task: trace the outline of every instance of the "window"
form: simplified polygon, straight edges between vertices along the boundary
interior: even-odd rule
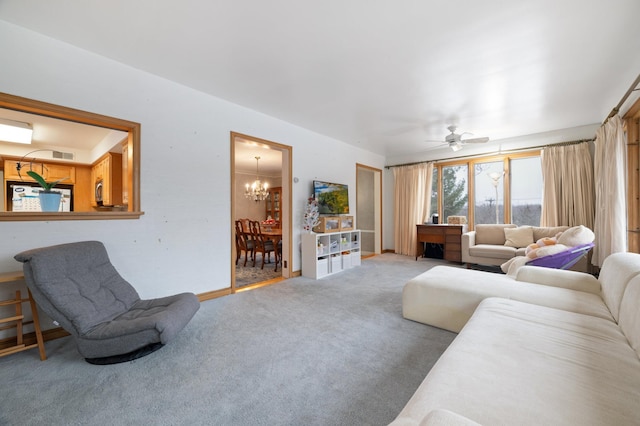
[[[504,223],[504,186],[503,182],[504,172],[504,161],[494,161],[496,162],[475,163],[474,168],[475,172],[474,181],[474,186],[475,190],[474,197],[474,217],[475,223],[495,223],[497,224]]]
[[[101,208],[88,209],[84,211],[54,212],[48,213],[25,211],[0,211],[0,221],[37,221],[127,219],[137,218],[141,215],[139,191],[140,185],[139,161],[140,155],[140,124],[128,121],[64,107],[6,94],[0,92],[0,109],[9,113],[29,114],[35,117],[44,117],[53,128],[73,123],[115,131],[124,137],[120,156],[122,165],[120,199],[126,200],[126,211]],[[82,196],[88,199],[94,192],[93,185],[97,182],[91,182],[92,163],[65,162],[64,165],[75,167],[75,171],[82,170],[81,174],[73,185],[74,198]],[[39,140],[40,146],[34,145],[27,149],[33,152],[40,149],[53,152],[52,147],[64,151],[64,147],[49,144],[47,140]],[[25,158],[26,154],[3,146],[0,153],[8,158],[11,155]],[[5,188],[9,170],[2,170],[1,185]],[[115,186],[111,186],[115,194]],[[88,150],[94,147],[84,147]]]
[[[510,190],[511,196],[511,223],[519,225],[524,225],[539,226],[540,224],[542,197],[542,186],[543,188],[541,163],[539,155],[534,157],[512,159],[510,163],[511,177],[511,186]]]
[[[527,225],[538,226],[540,222],[542,193],[542,174],[539,150],[507,155],[481,157],[467,160],[444,162],[434,166],[431,213],[440,213],[441,223],[447,223],[447,218],[452,215],[466,216],[470,226],[481,223],[513,223],[519,225]],[[474,171],[469,176],[469,170]]]
[[[468,186],[467,182],[468,178],[468,165],[464,165],[450,166],[442,168],[442,192],[443,214],[442,223],[447,223],[447,217],[454,215],[468,216]]]
[[[434,167],[433,172],[432,182],[431,197],[431,202],[429,214],[429,220],[434,214],[438,213],[438,171],[437,167]]]

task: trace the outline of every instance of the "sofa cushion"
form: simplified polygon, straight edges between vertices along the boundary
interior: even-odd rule
[[[527,226],[521,226],[523,227],[511,228],[504,228],[505,240],[504,245],[516,248],[521,248],[526,247],[534,242],[533,237],[533,232],[531,227]]]
[[[575,271],[533,266],[524,266],[517,271],[516,280],[531,283],[564,288],[601,295],[601,285],[597,278],[590,274]]]
[[[469,248],[469,253],[471,256],[491,258],[505,259],[509,259],[515,256],[516,250],[514,247],[512,247],[501,245],[479,244]]]
[[[611,314],[601,297],[597,294],[557,287],[517,281],[505,275],[448,266],[437,266],[412,279],[406,283],[403,289],[403,316],[408,319],[456,332],[460,332],[483,299],[496,296],[578,313],[601,318],[613,322]]]
[[[615,320],[618,321],[621,302],[628,283],[632,278],[640,273],[640,255],[633,253],[614,253],[606,258],[603,264],[598,278],[602,288],[602,297]]]
[[[420,423],[419,426],[480,426],[479,424],[456,413],[446,410],[439,409],[430,412]]]
[[[475,242],[477,244],[500,245],[504,245],[505,240],[504,228],[515,228],[518,226],[514,224],[479,224],[475,226],[476,237]]]
[[[620,307],[619,326],[640,358],[640,309],[637,308],[640,301],[640,276],[637,276],[628,283]]]
[[[595,317],[499,298],[490,298],[483,301],[462,331],[440,358],[398,417],[420,420],[435,408],[449,410],[481,424],[490,425],[551,425],[640,424],[640,411],[636,408],[640,397],[640,360],[615,322]]]
[[[533,233],[533,238],[535,242],[542,238],[549,237],[555,237],[558,233],[563,232],[569,228],[568,226],[559,226],[555,227],[532,227]]]

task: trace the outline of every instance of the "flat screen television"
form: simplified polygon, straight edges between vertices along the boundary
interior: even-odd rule
[[[320,214],[330,215],[349,214],[349,208],[348,185],[314,180],[313,183],[313,188],[314,198],[317,200]]]

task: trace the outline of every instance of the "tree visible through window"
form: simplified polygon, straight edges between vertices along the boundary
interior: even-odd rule
[[[433,217],[433,214],[438,213],[438,169],[434,166],[432,179],[431,198],[431,203],[430,207],[429,218]]]
[[[442,167],[442,181],[443,203],[443,218],[442,223],[447,223],[447,217],[454,215],[468,216],[468,188],[467,183],[468,169],[466,165]]]

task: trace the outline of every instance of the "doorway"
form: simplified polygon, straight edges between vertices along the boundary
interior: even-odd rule
[[[291,234],[291,171],[292,147],[243,134],[231,132],[231,239],[231,292],[233,293],[274,283],[290,276]],[[255,263],[251,254],[239,248],[236,242],[236,220],[247,219],[260,222],[261,229],[271,231],[264,233],[281,234],[269,237],[278,248],[280,259],[276,262],[275,253],[266,253],[264,267],[262,267],[262,253],[255,254]],[[268,194],[265,198],[245,196],[247,184],[251,185],[256,179],[268,185]]]
[[[360,164],[356,164],[356,223],[361,232],[361,253],[363,257],[370,257],[381,253],[382,247],[382,170]]]

